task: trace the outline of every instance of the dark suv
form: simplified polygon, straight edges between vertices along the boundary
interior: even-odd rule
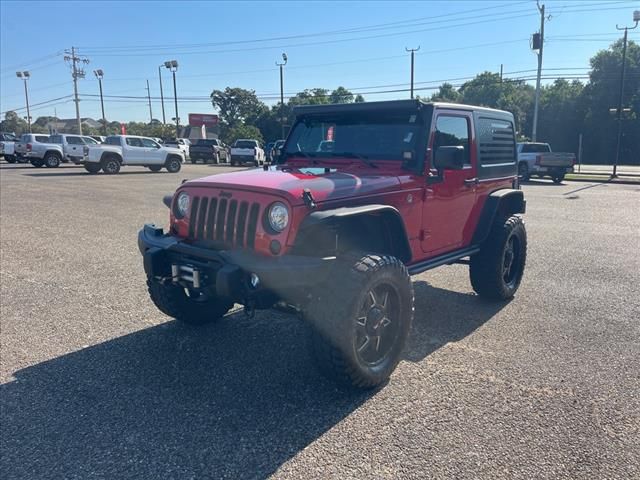
[[[366,389],[383,383],[396,367],[411,326],[414,310],[414,293],[410,276],[443,265],[458,263],[469,265],[471,285],[480,296],[499,301],[512,298],[520,284],[525,266],[527,239],[522,216],[526,203],[518,184],[513,115],[507,112],[479,107],[408,100],[323,106],[306,106],[296,109],[297,119],[275,165],[188,181],[164,201],[170,209],[168,232],[154,225],[145,225],[138,236],[151,298],[162,312],[183,322],[200,325],[220,319],[235,303],[241,303],[249,315],[256,309],[277,308],[299,314],[314,328],[314,351],[324,370],[344,382]]]

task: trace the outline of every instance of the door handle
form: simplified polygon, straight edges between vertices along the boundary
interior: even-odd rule
[[[477,178],[466,179],[464,180],[464,184],[467,186],[473,186],[478,185],[479,181],[480,180],[476,177]]]

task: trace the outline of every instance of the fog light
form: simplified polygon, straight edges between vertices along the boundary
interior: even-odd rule
[[[270,250],[272,254],[277,255],[280,253],[281,249],[281,245],[279,241],[277,240],[272,240],[270,243]]]
[[[260,280],[257,274],[253,273],[250,276],[250,282],[251,286],[255,289],[259,286]]]

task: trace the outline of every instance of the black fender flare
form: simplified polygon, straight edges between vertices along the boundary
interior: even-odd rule
[[[308,215],[302,222],[299,229],[302,230],[323,225],[334,227],[349,219],[360,216],[379,216],[381,221],[385,222],[387,229],[391,231],[394,251],[392,254],[405,263],[411,261],[411,249],[405,225],[399,211],[394,206],[379,204],[350,207],[343,207],[334,209],[314,211]]]
[[[42,159],[43,161],[49,154],[53,154],[57,155],[60,159],[61,161],[64,157],[63,154],[61,154],[58,150],[52,149],[48,149],[50,150],[46,150],[44,155]]]
[[[106,151],[101,154],[100,159],[100,163],[101,163],[109,156],[115,156],[118,160],[118,161],[122,166],[123,162],[123,158],[119,153],[111,151]]]
[[[524,214],[526,210],[526,201],[522,190],[504,188],[490,193],[486,200],[475,231],[472,243],[476,245],[480,244],[487,238],[496,218],[500,215]]]

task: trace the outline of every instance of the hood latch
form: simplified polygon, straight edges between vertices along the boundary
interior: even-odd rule
[[[315,209],[316,208],[316,204],[311,192],[309,189],[304,189],[302,194],[302,198],[306,206],[311,209]]]

